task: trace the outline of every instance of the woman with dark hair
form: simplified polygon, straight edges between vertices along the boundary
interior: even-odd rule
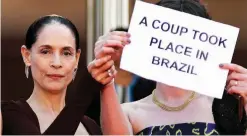
[[[73,98],[69,101],[65,103],[65,98],[68,84],[75,78],[81,51],[79,47],[79,35],[77,29],[71,21],[63,17],[55,15],[49,15],[37,19],[29,28],[26,34],[26,43],[21,48],[21,52],[25,66],[25,73],[27,78],[30,78],[29,71],[31,70],[34,86],[32,94],[27,100],[23,100],[3,102],[1,106],[3,125],[2,134],[7,135],[37,135],[41,134],[54,135],[73,135],[77,134],[84,135],[97,135],[101,134],[101,130],[97,124],[92,120],[84,115],[94,96],[102,87],[102,85],[95,81],[88,72],[87,66],[82,67],[84,75],[82,75],[82,82],[83,80],[82,90],[78,90]],[[106,56],[103,61],[107,61],[111,58]]]
[[[192,91],[183,89],[157,82],[152,94],[138,101],[123,104],[121,109],[119,103],[116,98],[115,89],[111,81],[103,90],[101,96],[103,99],[106,94],[110,98],[107,103],[107,107],[103,105],[102,108],[106,110],[102,114],[102,127],[105,134],[119,134],[117,130],[122,130],[122,134],[158,135],[219,135],[229,134],[240,135],[245,134],[246,128],[246,112],[245,108],[247,100],[247,69],[235,64],[222,64],[218,67],[224,70],[229,70],[226,89],[222,100],[214,99],[210,97],[196,93]],[[113,60],[119,59],[120,55],[115,54],[115,50],[122,49],[125,45],[130,43],[129,34],[125,32],[114,31],[116,32],[111,32],[99,38],[99,39],[96,43],[95,52],[96,60],[110,54]],[[161,0],[157,5],[188,13],[197,16],[208,19],[211,19],[202,3],[197,0]],[[111,72],[110,67],[93,68],[89,70],[95,79],[103,84],[106,83],[105,79]],[[237,99],[236,96],[242,96]]]

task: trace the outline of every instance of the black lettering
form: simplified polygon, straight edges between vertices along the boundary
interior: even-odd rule
[[[188,31],[189,30],[185,27],[181,27],[180,36],[184,33],[187,33]]]
[[[160,58],[156,56],[153,56],[152,63],[152,64],[157,65],[161,64],[159,63],[160,61],[159,62]]]
[[[184,68],[188,65],[184,63],[181,63],[182,66],[178,69],[180,70],[178,71],[185,72],[187,71],[183,71],[183,67]]]
[[[171,33],[176,34],[178,33],[180,26],[177,26],[176,29],[177,27],[176,32],[175,30],[174,32],[175,26],[176,25],[172,24]]]
[[[188,65],[187,72],[188,74],[190,71],[190,65]]]
[[[160,20],[154,20],[152,24],[152,27],[155,29],[159,29],[159,26],[155,27],[155,22],[158,21],[156,22],[160,23]]]
[[[213,36],[210,36],[209,40],[210,44],[214,45],[218,42],[218,38],[216,36],[212,35]]]
[[[175,68],[177,70],[178,70],[177,66],[177,62],[175,60],[170,67],[170,69]]]
[[[177,45],[175,49],[175,52],[179,54],[181,54],[183,52],[183,48],[185,48],[181,45]],[[181,50],[179,51],[178,49],[180,46]]]
[[[196,73],[194,73],[194,66],[192,66],[191,70],[191,74],[196,75],[198,74]]]
[[[194,33],[193,39],[197,38],[196,37],[196,34],[200,31],[194,30],[193,29]]]
[[[139,24],[139,25],[144,24],[145,24],[146,27],[147,25],[147,21],[146,17],[143,17],[143,18]]]
[[[161,27],[162,31],[167,32],[170,28],[170,24],[166,22],[162,23]],[[164,27],[165,23],[167,26],[167,28],[165,30]]]
[[[196,58],[200,59],[204,59],[204,61],[207,61],[209,53],[208,52],[204,53],[206,52],[199,50],[197,50]]]
[[[200,41],[205,42],[208,40],[208,36],[207,33],[202,32],[199,37]],[[203,40],[203,35],[205,35],[205,38]]]
[[[161,46],[162,41],[161,39],[159,42],[159,44],[158,48],[161,49],[165,49],[161,47],[162,45]]]
[[[167,46],[165,50],[169,50],[167,49],[171,50],[172,53],[173,51],[173,45],[171,41],[168,46]]]
[[[200,58],[199,57],[200,50],[197,50],[196,57],[196,58]]]
[[[169,60],[164,58],[162,58],[161,66],[163,66],[164,63],[168,69]]]
[[[220,37],[219,44],[220,47],[222,43],[223,45],[223,47],[226,48],[225,41],[228,39],[224,39],[223,41],[222,37]]]
[[[206,52],[206,53],[202,51],[200,53],[200,57],[198,58],[202,59],[203,57],[204,61],[207,61],[208,58],[208,54],[210,53]]]
[[[184,55],[191,57],[192,49],[191,47],[186,47],[184,53]]]
[[[158,39],[154,37],[152,37],[150,42],[150,46],[154,43],[155,45],[158,41]]]

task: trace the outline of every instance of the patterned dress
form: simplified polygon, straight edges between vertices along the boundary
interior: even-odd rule
[[[215,129],[215,124],[209,123],[198,122],[194,122],[192,123],[185,123],[169,125],[159,126],[154,126],[148,127],[137,133],[137,135],[208,135],[219,135],[219,134]]]

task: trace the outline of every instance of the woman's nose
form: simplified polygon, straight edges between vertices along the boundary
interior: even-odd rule
[[[51,64],[52,67],[57,68],[61,68],[62,66],[60,55],[56,54],[54,54]]]

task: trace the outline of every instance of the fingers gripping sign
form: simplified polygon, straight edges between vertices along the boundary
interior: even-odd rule
[[[247,102],[247,69],[239,65],[235,64],[222,64],[219,66],[223,69],[229,70],[229,73],[227,79],[227,83],[226,88],[229,94],[236,94],[242,96],[244,99],[245,105]]]
[[[114,31],[100,37],[99,38],[95,45],[95,49],[94,51],[96,58],[97,59],[102,57],[106,55],[111,55],[114,61],[120,59],[121,54],[124,47],[126,45],[130,43],[130,34],[126,33],[128,32],[116,31]]]

